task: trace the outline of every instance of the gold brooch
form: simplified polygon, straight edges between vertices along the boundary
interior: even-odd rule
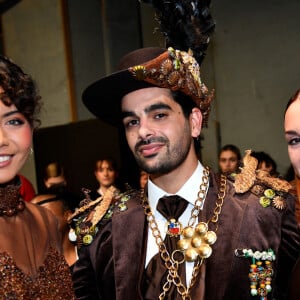
[[[188,226],[182,230],[182,235],[183,237],[177,244],[180,250],[184,252],[185,258],[186,261],[193,262],[197,260],[198,256],[202,259],[207,258],[212,254],[212,249],[210,245],[214,244],[217,239],[216,232],[208,230],[208,224],[204,222],[199,222],[195,228]]]

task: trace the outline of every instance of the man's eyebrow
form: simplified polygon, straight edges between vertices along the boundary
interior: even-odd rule
[[[146,114],[159,109],[163,109],[172,110],[172,108],[168,105],[164,103],[155,103],[157,104],[149,105],[151,106],[145,108],[144,111]],[[127,117],[136,117],[137,115],[132,111],[122,111],[121,115],[122,119],[123,119]]]
[[[132,117],[136,116],[136,114],[130,111],[122,111],[121,116],[122,120],[123,119],[127,117]]]
[[[148,113],[155,110],[160,109],[164,109],[171,110],[171,107],[168,105],[164,103],[157,103],[152,105],[151,105],[144,110],[146,114],[147,113]]]

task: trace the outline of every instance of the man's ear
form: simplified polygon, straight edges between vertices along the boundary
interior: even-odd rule
[[[194,109],[193,107],[190,117],[191,133],[192,137],[196,138],[200,136],[202,125],[202,114],[200,110],[200,109],[195,107]]]

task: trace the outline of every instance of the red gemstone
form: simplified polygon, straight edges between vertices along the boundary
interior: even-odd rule
[[[173,235],[179,234],[179,228],[169,228],[169,233],[171,234],[175,234]]]

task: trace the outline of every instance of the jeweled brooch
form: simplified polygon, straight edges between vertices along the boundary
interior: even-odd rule
[[[272,262],[275,261],[275,255],[273,250],[269,249],[265,251],[259,252],[261,251],[254,251],[251,249],[236,249],[235,254],[237,257],[250,258],[251,262],[248,276],[250,281],[250,294],[253,296],[259,296],[261,300],[267,300],[267,294],[271,292],[272,288],[271,284],[274,271],[272,266]]]

